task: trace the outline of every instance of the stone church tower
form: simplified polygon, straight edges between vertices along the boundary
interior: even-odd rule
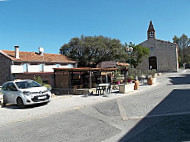
[[[156,39],[155,34],[155,30],[151,20],[147,32],[147,40],[139,44],[140,46],[149,48],[150,50],[150,52],[147,59],[145,56],[142,62],[137,68],[142,70],[155,69],[159,72],[177,72],[178,70],[178,52],[177,45],[168,41],[164,41],[162,40]]]

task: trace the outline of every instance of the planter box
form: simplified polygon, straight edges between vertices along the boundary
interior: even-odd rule
[[[132,83],[129,83],[131,84],[120,84],[119,87],[119,92],[121,93],[125,93],[129,92],[134,91],[134,85],[136,84]]]

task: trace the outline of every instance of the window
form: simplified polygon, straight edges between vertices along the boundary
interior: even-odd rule
[[[32,81],[24,81],[16,82],[17,87],[21,89],[23,89],[35,87],[41,87],[41,85],[36,82],[31,80]]]
[[[24,72],[28,72],[28,64],[26,63],[24,64],[23,65],[23,70]]]
[[[17,91],[17,90],[14,84],[12,83],[8,83],[7,87],[7,91]]]
[[[7,91],[7,84],[6,84],[2,86],[2,90],[5,91]]]
[[[44,72],[44,64],[40,64],[40,67],[39,65],[40,69],[39,68],[40,72]]]
[[[154,47],[150,47],[150,50],[153,51],[154,49]]]
[[[56,67],[59,68],[60,64],[56,64]]]

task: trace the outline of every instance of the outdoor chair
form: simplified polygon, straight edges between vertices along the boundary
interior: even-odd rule
[[[101,87],[98,86],[98,83],[96,86],[96,94],[101,95],[101,91],[102,91]]]
[[[108,91],[106,92],[110,94],[111,92],[111,84],[110,82],[109,86],[108,86],[106,91]]]

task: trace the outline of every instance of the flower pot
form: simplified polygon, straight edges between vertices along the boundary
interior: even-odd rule
[[[139,81],[137,80],[133,83],[135,83],[134,88],[134,90],[138,90],[139,86]]]
[[[151,85],[156,83],[156,77],[150,77],[152,78],[148,78],[147,81],[148,84]]]
[[[117,83],[119,86],[120,82],[121,81],[117,81],[116,85]]]

